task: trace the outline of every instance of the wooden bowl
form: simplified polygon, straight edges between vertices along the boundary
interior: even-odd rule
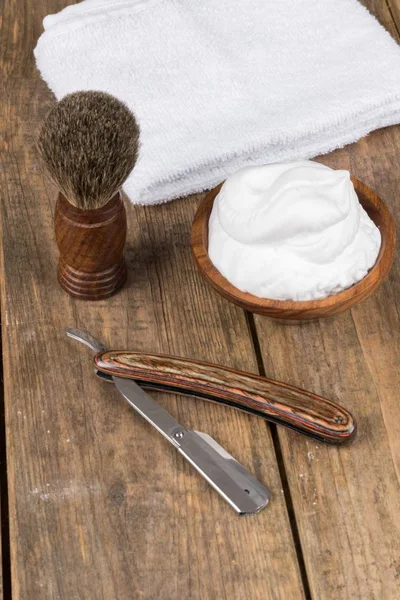
[[[382,238],[382,243],[376,263],[362,280],[342,292],[322,299],[307,301],[284,301],[258,297],[240,290],[230,283],[216,268],[211,261],[208,254],[208,224],[215,197],[219,192],[222,184],[213,189],[202,201],[195,216],[192,227],[191,242],[192,250],[198,267],[204,279],[216,289],[223,296],[246,310],[273,318],[292,321],[305,321],[334,315],[349,309],[372,294],[389,273],[393,261],[396,243],[396,234],[394,221],[387,207],[380,197],[369,187],[352,177],[352,181],[360,202],[370,217],[380,230]]]

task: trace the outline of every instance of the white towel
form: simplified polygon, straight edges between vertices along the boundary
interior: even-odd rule
[[[140,158],[124,189],[133,202],[153,204],[210,188],[242,166],[313,157],[354,141],[376,128],[400,122],[400,49],[390,36],[357,0],[107,0],[86,0],[45,18],[44,30],[35,50],[38,69],[58,99],[72,91],[95,89],[111,93],[127,103],[135,113],[141,126],[142,141]]]

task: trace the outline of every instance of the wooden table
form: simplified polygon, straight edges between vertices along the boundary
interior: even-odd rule
[[[40,34],[42,17],[64,7],[64,0],[40,0],[26,4],[18,0],[3,0],[1,7],[1,162],[0,179],[2,235],[1,304],[4,380],[4,417],[1,424],[1,461],[3,580],[4,599],[22,600],[301,600],[395,600],[400,598],[400,336],[400,260],[397,256],[389,279],[373,297],[344,315],[302,326],[287,327],[246,313],[220,298],[202,282],[194,266],[189,247],[190,224],[201,196],[150,208],[128,206],[129,231],[127,253],[130,275],[125,291],[110,300],[89,304],[72,300],[57,285],[55,275],[57,257],[52,220],[56,190],[40,174],[34,150],[35,131],[54,100],[35,69],[32,50]],[[241,413],[193,399],[156,394],[159,402],[187,426],[206,430],[273,490],[269,508],[253,518],[239,518],[154,430],[128,408],[113,389],[92,376],[90,354],[64,336],[67,326],[84,327],[111,346],[196,357],[267,375],[339,400],[358,417],[359,435],[355,443],[345,448],[330,447]],[[357,143],[320,159],[328,165],[348,169],[386,199],[400,227],[400,127],[394,127],[376,132]],[[398,40],[400,1],[365,0],[366,5]]]

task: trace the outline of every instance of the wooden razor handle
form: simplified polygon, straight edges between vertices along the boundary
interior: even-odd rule
[[[325,442],[341,444],[351,439],[356,431],[356,424],[351,414],[341,406],[324,398],[292,386],[258,376],[209,363],[165,355],[149,354],[121,351],[105,351],[97,354],[94,360],[96,368],[102,373],[133,379],[144,386],[190,395],[217,402],[251,413]]]

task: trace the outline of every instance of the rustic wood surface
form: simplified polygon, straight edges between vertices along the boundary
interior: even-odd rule
[[[390,276],[374,296],[344,315],[298,327],[280,327],[270,320],[255,317],[263,364],[266,374],[312,389],[323,395],[329,394],[343,404],[357,416],[359,430],[356,445],[339,450],[307,440],[280,428],[278,433],[305,560],[309,584],[314,598],[395,600],[400,597],[400,421],[398,413],[398,402],[400,391],[400,325],[399,321],[400,295],[400,259],[398,250]],[[334,168],[347,168],[358,178],[374,189],[388,204],[399,230],[400,225],[399,182],[400,127],[392,127],[373,133],[358,143],[324,157],[320,161]],[[390,24],[391,17],[385,2],[365,2],[383,24]],[[392,22],[389,30],[398,38]]]
[[[57,191],[46,183],[38,168],[33,147],[35,131],[54,100],[35,70],[32,54],[45,15],[59,11],[67,2],[60,0],[40,0],[27,6],[17,0],[6,0],[0,5],[1,29],[0,175],[2,240],[1,296],[10,538],[2,549],[10,553],[13,600],[176,600],[307,599],[320,600],[396,600],[400,595],[400,424],[397,401],[400,391],[399,297],[400,267],[398,254],[391,275],[376,295],[343,316],[300,326],[287,327],[247,314],[218,296],[199,278],[189,248],[190,225],[200,198],[181,200],[165,206],[148,208],[128,207],[128,284],[115,298],[89,304],[71,298],[56,284],[57,254],[52,221]],[[67,326],[86,328],[109,346],[193,357],[268,375],[338,400],[358,417],[360,437],[346,449],[324,446],[255,418],[214,404],[157,393],[158,400],[184,424],[210,433],[272,489],[271,506],[253,518],[239,518],[154,430],[136,416],[110,386],[93,377],[90,353],[64,335]],[[378,131],[355,145],[321,159],[324,163],[347,168],[377,191],[389,205],[399,228],[399,175],[400,127]],[[394,36],[396,11],[381,0],[364,1]]]
[[[56,283],[57,254],[52,222],[57,191],[46,183],[37,166],[33,145],[35,129],[54,100],[35,70],[32,53],[44,16],[60,9],[63,2],[42,1],[27,9],[18,0],[8,1],[2,7],[5,44],[2,48],[7,92],[2,105],[2,123],[5,128],[1,169],[3,278],[2,305],[11,549],[12,589],[13,599],[123,600],[228,599],[304,598],[297,557],[270,430],[263,420],[215,405],[158,394],[158,398],[184,425],[208,432],[273,490],[273,500],[269,508],[253,518],[239,518],[156,431],[133,413],[111,386],[94,378],[90,353],[64,335],[68,325],[85,328],[111,346],[197,357],[257,372],[257,364],[244,312],[220,301],[202,284],[193,265],[189,241],[191,223],[197,204],[195,199],[147,209],[127,206],[129,230],[126,256],[129,269],[129,282],[117,297],[91,304],[71,299]]]
[[[386,0],[386,5],[388,9],[389,15],[388,21],[392,20],[397,34],[400,34],[400,0]],[[374,1],[380,1],[376,0]]]
[[[392,266],[396,245],[396,231],[394,221],[386,205],[373,190],[352,176],[353,184],[361,204],[374,223],[379,227],[382,238],[381,248],[375,264],[366,276],[360,281],[351,287],[337,294],[322,299],[302,301],[275,300],[267,298],[260,298],[250,293],[242,291],[229,282],[218,270],[211,261],[208,253],[209,221],[214,202],[222,186],[221,183],[208,193],[199,206],[192,225],[191,244],[193,252],[198,268],[204,279],[226,298],[248,311],[272,318],[287,319],[295,321],[303,321],[328,317],[345,311],[372,295],[377,288],[387,276]]]

